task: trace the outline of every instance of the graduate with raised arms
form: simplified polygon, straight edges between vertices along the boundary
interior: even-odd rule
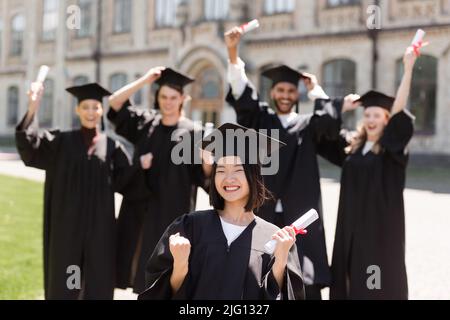
[[[122,146],[101,132],[99,127],[102,123],[103,108],[102,99],[111,93],[96,83],[66,89],[79,100],[75,111],[80,119],[82,129],[67,132],[39,130],[37,114],[44,90],[42,82],[34,82],[28,94],[28,111],[16,129],[16,146],[25,165],[45,170],[44,217],[44,286],[46,299],[113,299],[115,280],[116,225],[114,203],[114,191],[120,191],[136,168],[131,166],[130,159]]]
[[[274,196],[273,200],[267,202],[258,211],[259,216],[281,227],[294,222],[300,212],[305,212],[312,208],[316,209],[321,217],[319,222],[313,225],[306,236],[297,244],[304,274],[307,299],[321,299],[321,289],[329,285],[331,279],[327,256],[322,216],[320,181],[317,154],[327,158],[328,152],[325,142],[337,139],[341,124],[341,113],[354,109],[352,102],[359,96],[350,95],[345,98],[330,99],[318,84],[315,76],[294,70],[284,65],[267,70],[262,75],[272,81],[271,97],[277,110],[272,110],[267,103],[260,101],[257,91],[246,76],[244,62],[238,57],[238,48],[242,35],[242,28],[236,27],[224,34],[229,56],[228,78],[231,88],[226,100],[236,111],[238,124],[255,129],[278,129],[280,140],[288,145],[280,151],[280,169],[276,175],[264,177],[265,183]],[[309,92],[309,97],[315,101],[314,113],[306,115],[297,114],[294,109],[299,103],[298,81],[303,81]]]
[[[195,208],[196,196],[198,187],[204,187],[209,168],[195,161],[195,157],[200,154],[200,149],[194,147],[194,136],[196,132],[202,134],[202,128],[194,125],[192,121],[182,115],[183,104],[186,98],[184,88],[195,80],[169,68],[157,67],[149,70],[144,76],[120,89],[111,96],[109,101],[111,107],[107,117],[114,125],[116,133],[122,136],[134,145],[138,153],[144,172],[146,184],[150,194],[148,200],[148,210],[145,214],[141,233],[139,235],[139,244],[132,256],[137,256],[137,266],[130,283],[137,294],[145,289],[145,264],[167,226],[176,218]],[[155,110],[145,111],[133,107],[129,101],[130,97],[144,86],[149,85],[156,82],[159,86],[155,96]],[[191,160],[187,163],[176,164],[171,157],[172,149],[179,144],[179,140],[191,139]],[[172,139],[175,134],[177,142]]]
[[[260,149],[265,149],[261,154],[269,155],[283,143],[234,124],[225,124],[202,140],[202,148],[214,154],[210,191],[210,202],[214,209],[186,214],[175,220],[165,231],[147,264],[146,273],[146,291],[140,295],[138,299],[227,300],[295,300],[304,298],[304,288],[299,261],[295,244],[295,232],[293,227],[285,227],[281,229],[254,214],[270,195],[264,186],[261,171],[261,157]],[[264,245],[272,239],[277,241],[275,252],[271,254],[266,254]]]
[[[403,58],[404,74],[395,98],[376,91],[371,91],[363,95],[356,105],[364,107],[364,118],[358,131],[352,134],[343,132],[339,143],[334,143],[336,152],[333,161],[342,167],[341,188],[332,262],[332,272],[333,280],[330,292],[330,299],[408,299],[408,289],[405,262],[405,224],[403,194],[408,157],[407,146],[414,132],[414,118],[406,108],[411,84],[414,65],[417,58],[413,47],[408,47]],[[373,274],[373,282],[367,279]]]

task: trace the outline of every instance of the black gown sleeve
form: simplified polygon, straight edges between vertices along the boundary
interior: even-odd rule
[[[260,101],[259,97],[253,85],[249,82],[246,87],[242,95],[237,99],[233,96],[231,87],[226,98],[226,102],[231,105],[234,109],[237,115],[237,122],[241,125],[250,128],[258,129],[261,122],[261,118],[265,115],[269,113],[269,106],[264,102]]]
[[[315,142],[318,143],[322,142],[324,140],[335,140],[338,138],[342,123],[341,115],[342,111],[343,103],[343,98],[336,98],[334,99],[316,99],[314,106],[314,111],[309,124],[309,128],[312,132]]]
[[[115,127],[115,130],[117,134],[125,138],[130,142],[136,144],[139,140],[141,136],[144,132],[143,128],[154,120],[155,114],[151,112],[145,110],[141,110],[132,106],[128,100],[122,107],[119,111],[115,111],[114,109],[110,108],[107,115],[108,119],[112,122]]]
[[[393,116],[388,123],[380,140],[380,144],[384,151],[389,155],[395,160],[401,164],[406,165],[406,163],[408,156],[406,148],[413,135],[414,131],[414,117],[406,110],[398,113]]]
[[[282,288],[280,289],[276,280],[273,274],[272,267],[264,277],[262,282],[263,298],[267,300],[275,300],[279,298],[282,300],[305,300],[304,284],[296,246],[295,243],[289,253],[287,266],[285,270]],[[273,267],[274,257],[270,263]]]
[[[27,115],[26,114],[22,120],[16,128],[16,134],[15,132],[17,150],[26,166],[34,167],[39,169],[46,170],[50,168],[55,160],[58,147],[60,143],[60,132],[56,130],[56,131],[39,130],[38,120],[35,116],[29,125],[25,128],[25,120]]]
[[[174,296],[170,283],[170,279],[173,269],[173,259],[169,245],[169,239],[171,235],[178,233],[182,236],[192,240],[192,222],[189,215],[183,215],[175,220],[166,230],[154,250],[146,265],[146,290],[138,296],[138,300],[168,300],[172,299],[176,300],[181,299],[185,299],[185,291],[188,275],[178,292]]]
[[[342,167],[348,155],[346,149],[349,145],[350,137],[348,137],[352,135],[352,132],[345,129],[342,129],[339,134],[337,138],[333,140],[324,140],[320,142],[317,146],[317,153],[323,157],[331,163],[337,166]]]
[[[115,140],[115,147],[112,161],[113,165],[113,191],[123,194],[124,190],[129,183],[133,183],[133,178],[138,170],[141,170],[139,161],[136,157],[132,159],[127,151],[121,143]]]

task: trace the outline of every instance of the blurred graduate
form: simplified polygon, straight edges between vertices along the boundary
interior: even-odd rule
[[[176,218],[195,208],[197,190],[199,186],[204,187],[209,168],[195,161],[195,157],[200,154],[200,149],[194,147],[194,137],[196,133],[202,134],[202,126],[195,126],[193,122],[182,115],[185,99],[184,88],[194,80],[169,68],[157,67],[149,70],[144,76],[120,89],[111,96],[109,102],[111,107],[108,113],[108,118],[114,125],[116,132],[133,144],[138,152],[142,170],[144,170],[146,185],[150,192],[148,199],[148,209],[144,216],[143,222],[135,252],[133,252],[137,262],[135,270],[132,270],[130,284],[136,293],[142,292],[145,287],[145,264],[167,226]],[[159,86],[155,96],[155,110],[145,111],[133,107],[129,100],[132,95],[146,85],[150,85],[156,82]],[[191,139],[191,160],[187,163],[176,164],[171,158],[172,150],[181,140]],[[176,135],[175,141],[171,138]]]
[[[364,118],[358,132],[350,134],[344,131],[336,147],[336,152],[333,162],[342,166],[341,188],[332,262],[332,272],[333,280],[330,292],[330,299],[408,299],[408,289],[405,262],[405,219],[403,195],[408,157],[407,145],[412,137],[414,118],[406,108],[416,56],[412,47],[408,47],[404,56],[404,75],[395,98],[376,91],[371,91],[362,96],[356,103],[364,108]]]
[[[236,111],[238,124],[255,129],[279,130],[279,139],[288,145],[280,151],[280,169],[276,175],[264,177],[265,184],[275,198],[265,203],[257,212],[260,217],[281,227],[294,222],[301,214],[313,208],[319,212],[320,221],[312,226],[307,235],[296,243],[303,268],[307,299],[321,299],[321,289],[330,284],[330,273],[327,256],[322,216],[320,181],[317,155],[328,158],[328,150],[324,142],[338,138],[341,122],[341,114],[353,108],[352,102],[358,98],[352,94],[344,98],[330,99],[317,83],[317,79],[313,75],[299,72],[284,65],[271,68],[261,75],[272,81],[270,94],[276,110],[272,110],[267,103],[261,101],[256,90],[246,76],[244,63],[238,56],[238,47],[242,34],[242,28],[236,27],[224,34],[229,56],[228,79],[231,89],[226,100]],[[308,96],[315,101],[313,114],[301,115],[294,111],[299,103],[299,93],[298,86],[301,79],[309,90]]]
[[[119,191],[133,172],[129,157],[120,144],[103,134],[100,129],[103,112],[102,99],[111,94],[99,85],[94,83],[66,89],[79,100],[76,111],[81,123],[81,129],[67,132],[39,130],[37,114],[44,90],[42,83],[34,82],[28,94],[28,111],[16,130],[16,144],[21,157],[26,165],[46,171],[44,203],[44,282],[46,299],[112,299],[115,281],[115,224],[114,191]]]
[[[203,149],[211,151],[214,156],[210,190],[210,202],[214,209],[186,214],[175,220],[165,231],[147,264],[146,273],[146,291],[140,295],[139,299],[225,300],[291,300],[304,298],[304,288],[299,261],[295,244],[295,231],[291,226],[281,229],[257,216],[254,211],[270,196],[263,183],[261,172],[261,158],[252,160],[250,155],[259,154],[263,139],[267,156],[272,149],[279,148],[281,143],[268,137],[234,124],[225,124],[203,140]],[[272,255],[265,253],[264,245],[272,239],[277,241],[276,250]],[[239,148],[237,142],[243,142],[245,133],[255,136]]]

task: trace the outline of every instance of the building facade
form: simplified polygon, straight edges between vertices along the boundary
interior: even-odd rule
[[[185,108],[186,115],[196,120],[218,123],[235,119],[234,111],[223,101],[229,87],[226,82],[227,54],[223,39],[223,32],[232,26],[256,18],[260,20],[261,27],[245,36],[241,48],[241,56],[245,62],[250,79],[259,87],[262,95],[267,97],[268,85],[259,75],[266,68],[281,63],[315,74],[329,95],[343,95],[355,92],[361,94],[373,87],[393,96],[400,80],[402,54],[418,28],[425,28],[430,45],[425,47],[416,67],[410,108],[416,116],[417,131],[411,145],[412,151],[417,154],[450,154],[450,0],[256,0],[252,1],[234,0],[0,0],[0,136],[9,137],[13,135],[15,126],[26,111],[26,92],[41,64],[49,65],[51,70],[45,85],[46,89],[39,115],[41,126],[68,129],[79,125],[74,110],[75,102],[65,91],[65,87],[97,81],[112,91],[142,75],[151,67],[160,65],[172,67],[196,78],[196,82],[188,90],[193,100]],[[154,88],[147,88],[134,97],[135,104],[145,108],[152,107]],[[311,109],[311,104],[302,98],[300,110],[305,113]],[[359,114],[348,116],[346,122],[350,127],[355,125]]]

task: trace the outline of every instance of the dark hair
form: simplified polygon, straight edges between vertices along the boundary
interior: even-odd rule
[[[269,190],[265,187],[261,173],[261,164],[248,164],[246,163],[242,165],[244,169],[245,174],[249,187],[249,198],[244,210],[249,211],[260,208],[264,203],[267,200],[272,198]],[[221,196],[217,190],[215,184],[215,179],[217,167],[216,161],[213,165],[209,194],[210,196],[210,203],[214,209],[219,210],[224,210],[225,200]]]
[[[183,88],[177,85],[172,84],[168,83],[166,83],[158,87],[155,93],[154,108],[154,109],[159,110],[160,108],[158,99],[161,88],[165,86],[175,90],[181,94],[182,96],[184,93],[184,92]],[[183,105],[183,102],[180,106],[180,112]]]

